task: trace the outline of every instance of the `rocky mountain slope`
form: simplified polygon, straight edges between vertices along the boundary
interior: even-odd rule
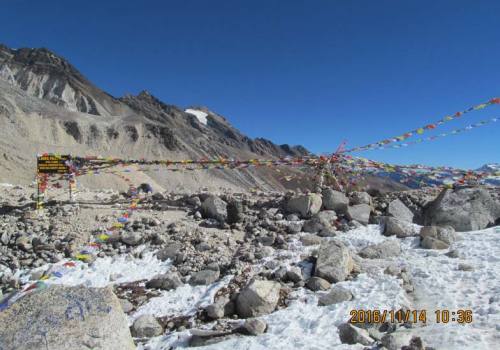
[[[247,159],[305,155],[309,152],[301,146],[277,145],[266,139],[252,139],[244,135],[230,124],[225,118],[203,107],[191,108],[189,113],[176,106],[167,104],[145,91],[138,94],[116,98],[96,87],[66,60],[46,49],[11,49],[0,45],[0,122],[2,126],[0,133],[0,182],[30,182],[34,175],[35,157],[37,153],[50,152],[68,153],[80,155],[98,155],[125,158],[172,159],[229,157]],[[278,178],[282,175],[271,169],[254,169],[230,174],[220,171],[201,172],[187,176],[168,175],[169,186],[190,188],[203,186],[284,188]],[[149,181],[158,186],[168,180],[162,172],[153,175],[135,174],[138,181]],[[83,179],[90,184],[114,186],[118,180]]]

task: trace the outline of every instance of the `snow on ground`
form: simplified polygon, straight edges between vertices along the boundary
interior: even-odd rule
[[[351,345],[341,344],[336,327],[349,319],[349,312],[354,309],[367,309],[396,310],[404,306],[427,311],[428,324],[424,326],[419,325],[410,331],[422,337],[427,345],[440,349],[494,349],[500,342],[500,228],[459,234],[463,237],[450,248],[458,251],[460,258],[451,258],[445,255],[446,251],[418,249],[418,237],[400,240],[403,252],[399,257],[391,259],[393,263],[406,267],[411,276],[415,289],[411,300],[404,291],[399,279],[383,273],[383,268],[369,269],[353,280],[338,283],[352,291],[354,300],[328,306],[318,306],[317,301],[320,294],[303,289],[292,293],[289,307],[262,317],[268,324],[268,333],[255,337],[236,336],[223,342],[200,348],[225,350],[242,349],[362,349],[362,345]],[[78,262],[75,268],[64,268],[63,263],[55,264],[51,271],[62,272],[62,277],[51,279],[47,283],[100,287],[112,284],[148,279],[157,274],[167,272],[171,265],[169,261],[161,262],[150,252],[144,252],[139,259],[129,255],[110,258],[98,258],[91,266]],[[195,286],[185,285],[172,291],[164,291],[161,296],[153,298],[128,317],[131,324],[141,314],[153,314],[157,316],[193,315],[197,309],[211,303],[217,290],[228,283],[232,276],[227,276],[211,286]],[[377,225],[368,225],[338,236],[353,250],[358,251],[368,245],[397,238],[382,236]],[[155,338],[144,344],[139,345],[138,350],[163,350],[172,347],[186,347],[190,331],[182,331]],[[436,325],[434,313],[436,309],[455,311],[459,309],[469,309],[473,311],[473,323],[464,325],[454,322]],[[304,247],[298,240],[293,240],[290,251],[277,251],[274,258],[284,265],[300,262],[301,256],[318,246]],[[460,263],[473,266],[474,271],[462,271],[457,268]],[[311,270],[306,263],[305,268]]]
[[[500,341],[500,267],[498,254],[500,250],[499,231],[489,229],[481,231],[464,233],[463,239],[451,246],[463,255],[463,259],[453,259],[444,255],[447,251],[426,250],[418,248],[418,238],[401,239],[403,254],[392,262],[407,267],[415,286],[415,298],[410,301],[401,286],[400,281],[391,276],[383,274],[382,269],[361,273],[355,280],[338,283],[351,290],[354,296],[353,300],[330,306],[317,306],[318,295],[304,289],[292,294],[293,300],[288,308],[280,310],[262,318],[268,323],[268,332],[258,337],[235,337],[226,341],[199,348],[228,350],[237,349],[336,349],[363,349],[362,345],[351,345],[341,344],[336,326],[348,320],[350,309],[377,309],[396,310],[403,306],[411,305],[412,309],[426,309],[429,323],[425,326],[417,325],[410,332],[423,338],[427,345],[440,349],[493,349]],[[368,245],[395,238],[382,236],[377,225],[370,225],[340,235],[341,239],[354,250],[358,251]],[[183,331],[152,339],[147,343],[139,346],[139,350],[161,350],[186,347],[189,331]],[[474,320],[472,324],[460,325],[456,323],[440,324],[433,322],[435,309],[457,310],[461,308],[473,310]],[[475,270],[471,272],[458,271],[458,263],[466,263],[474,266]],[[297,261],[298,254],[295,249],[288,253],[288,262]],[[300,243],[294,246],[302,252],[316,247],[300,247]]]
[[[54,264],[49,271],[51,273],[60,273],[61,277],[53,277],[45,282],[49,284],[59,284],[71,286],[78,285],[84,285],[90,287],[104,287],[111,284],[117,284],[149,279],[158,274],[167,272],[170,268],[171,264],[169,260],[162,262],[155,257],[152,252],[147,252],[140,258],[135,258],[130,255],[123,255],[112,257],[97,258],[93,264],[89,265],[83,262],[75,261],[75,267],[68,267],[64,266],[64,261]],[[41,270],[45,270],[48,267],[42,267]]]
[[[185,112],[193,115],[196,116],[200,123],[207,125],[207,118],[208,114],[202,111],[193,109],[186,109]]]
[[[420,249],[405,249],[402,259],[407,260],[415,287],[415,307],[427,310],[428,319],[435,321],[434,311],[437,309],[453,311],[460,309],[469,309],[473,311],[473,323],[465,325],[461,325],[454,322],[437,324],[433,322],[420,330],[420,334],[427,343],[439,349],[492,349],[497,347],[500,342],[500,229],[491,228],[486,230],[462,233],[463,239],[452,245],[451,249],[456,249],[462,257],[454,259],[445,256],[443,251],[431,251]],[[471,265],[475,271],[462,271],[457,268],[459,264]]]
[[[147,304],[143,305],[134,313],[129,317],[130,323],[141,315],[148,314],[152,314],[158,317],[170,315],[194,315],[198,309],[207,306],[213,302],[213,299],[217,291],[224,286],[227,285],[233,276],[229,275],[211,285],[193,286],[186,284],[173,290],[163,292],[161,296],[150,299]]]

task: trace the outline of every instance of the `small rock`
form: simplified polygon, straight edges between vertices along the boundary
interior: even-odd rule
[[[119,301],[121,305],[122,309],[124,313],[128,313],[134,310],[135,307],[134,306],[131,302],[126,299],[119,299]]]
[[[203,270],[196,272],[195,273],[191,275],[191,279],[189,280],[189,284],[192,285],[208,285],[213,283],[217,281],[220,275],[219,271],[210,270],[206,269],[208,270]]]
[[[344,323],[338,326],[339,335],[341,342],[347,344],[352,344],[350,345],[356,344],[369,345],[375,342],[370,337],[368,331],[354,326],[349,323]]]
[[[164,290],[172,290],[182,285],[182,281],[177,273],[165,273],[167,274],[162,274],[154,276],[151,280],[146,283],[146,288],[154,288]]]
[[[334,286],[330,292],[319,297],[318,304],[320,306],[326,306],[339,303],[344,301],[348,301],[352,299],[353,297],[352,293],[348,290],[342,287],[338,286]]]
[[[243,325],[243,326],[248,333],[255,336],[265,333],[267,326],[266,322],[263,322],[265,321],[254,318],[250,318],[246,320],[245,321]]]
[[[322,278],[318,277],[312,277],[310,278],[309,278],[306,284],[307,288],[313,291],[324,291],[330,289],[331,285],[328,281]]]
[[[138,317],[134,322],[131,328],[131,332],[134,337],[143,338],[151,338],[163,334],[163,328],[153,315],[146,314]]]
[[[471,265],[463,263],[459,263],[461,264],[458,264],[458,270],[463,271],[474,271],[474,267]]]

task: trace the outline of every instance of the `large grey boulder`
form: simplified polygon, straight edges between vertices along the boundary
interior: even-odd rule
[[[387,215],[395,218],[402,221],[407,222],[413,222],[413,219],[414,215],[410,209],[400,200],[398,199],[394,199],[396,200],[391,201],[388,206],[386,210]]]
[[[277,305],[279,300],[281,286],[278,282],[259,280],[254,280],[241,290],[236,300],[236,310],[238,315],[244,318],[261,316],[273,312]]]
[[[132,333],[134,337],[143,338],[151,338],[163,334],[163,328],[153,315],[145,314],[147,315],[142,315],[137,318],[134,322],[131,328]]]
[[[314,276],[323,278],[332,283],[343,281],[347,278],[354,268],[354,263],[350,251],[341,241],[334,239],[330,240],[330,241],[322,243],[319,249]]]
[[[204,218],[210,218],[215,219],[222,222],[226,221],[227,217],[227,203],[218,197],[213,195],[209,195],[203,202],[201,206],[201,211]]]
[[[340,214],[345,214],[347,210],[349,204],[349,200],[344,193],[327,188],[322,191],[323,199],[322,197],[323,205],[324,209],[329,210],[333,210]]]
[[[364,258],[375,259],[383,259],[397,256],[401,254],[401,250],[399,242],[396,240],[391,239],[382,242],[378,244],[372,245],[366,247],[360,251],[359,255]]]
[[[32,350],[45,349],[55,350],[78,349],[95,349],[110,350],[135,349],[134,343],[129,330],[126,316],[111,288],[88,288],[84,286],[66,287],[53,285],[46,289],[34,292],[24,297],[5,310],[0,313],[0,349]]]
[[[320,211],[322,204],[322,199],[320,195],[315,193],[311,193],[304,195],[296,196],[289,199],[286,204],[286,211],[289,213],[295,213],[300,214],[302,218],[308,218]]]
[[[425,208],[424,213],[424,224],[429,226],[433,225],[438,226],[443,226],[450,225],[457,231],[461,232],[484,229],[489,225],[494,224],[500,217],[500,203],[496,202],[486,190],[482,188],[464,188],[455,190],[446,189],[442,191],[438,197]]]
[[[448,249],[451,243],[455,242],[457,238],[453,227],[449,226],[442,227],[434,226],[425,226],[420,229],[421,246],[422,248],[431,249]]]
[[[337,218],[335,211],[331,210],[326,210],[318,213],[304,223],[302,229],[305,232],[312,233],[316,233],[321,231],[325,229],[332,230],[335,222]]]
[[[404,238],[412,236],[417,236],[419,233],[415,226],[408,222],[398,219],[398,218],[386,216],[387,217],[382,217],[382,222],[384,227],[383,230],[383,234],[386,236],[392,236],[394,235],[399,238]]]
[[[362,224],[367,225],[369,222],[371,207],[367,204],[359,204],[357,205],[349,206],[347,210],[347,216],[350,220],[354,220],[357,221]]]

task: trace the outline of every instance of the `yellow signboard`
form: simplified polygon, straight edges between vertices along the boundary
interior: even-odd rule
[[[66,162],[70,160],[70,155],[58,155],[51,154],[47,155],[38,156],[37,161],[37,170],[39,174],[69,174],[70,172],[69,167]]]

